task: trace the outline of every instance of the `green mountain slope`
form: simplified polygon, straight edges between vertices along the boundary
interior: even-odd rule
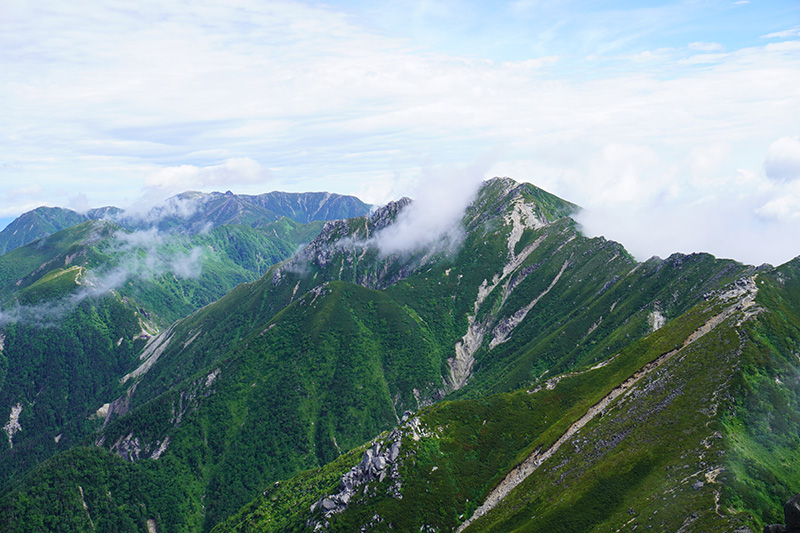
[[[473,400],[444,402],[426,409],[391,433],[385,434],[343,459],[338,480],[330,467],[306,473],[270,488],[215,531],[288,531],[313,529],[315,524],[331,531],[439,530],[490,531],[632,531],[643,527],[661,531],[759,531],[765,523],[782,522],[782,502],[798,490],[798,402],[797,313],[800,309],[797,260],[780,268],[743,281],[691,309],[656,332],[622,350],[605,365],[541,382],[534,387]],[[399,441],[399,452],[386,454]]]
[[[0,232],[0,255],[41,238],[86,221],[87,217],[69,209],[46,207],[40,207],[18,217]]]
[[[245,226],[223,226],[199,235],[165,235],[153,230],[132,233],[105,221],[88,221],[18,248],[0,258],[0,404],[7,429],[0,443],[0,487],[53,454],[76,445],[103,423],[103,406],[124,392],[119,380],[136,367],[136,355],[152,335],[168,324],[218,299],[238,284],[255,279],[271,265],[293,253],[299,244],[310,239],[319,231],[321,223],[301,224],[285,218],[258,229]]]
[[[699,254],[636,262],[618,243],[583,237],[570,217],[577,207],[532,186],[496,178],[485,183],[460,223],[460,242],[388,255],[380,246],[386,228],[402,227],[409,201],[393,203],[371,215],[327,223],[317,237],[299,253],[150,339],[111,397],[97,433],[86,441],[130,461],[129,475],[146,475],[149,483],[169,475],[184,492],[179,507],[133,495],[113,502],[141,510],[140,514],[125,513],[142,532],[150,519],[161,530],[208,530],[237,513],[223,528],[283,531],[318,526],[341,530],[452,530],[474,515],[498,484],[508,488],[497,505],[472,521],[470,528],[536,529],[535,515],[548,528],[617,529],[633,518],[660,519],[653,511],[675,493],[667,526],[672,527],[678,509],[689,509],[674,529],[694,513],[696,527],[759,523],[755,508],[771,510],[762,483],[766,472],[774,476],[775,463],[744,430],[740,431],[741,451],[727,453],[716,441],[734,437],[735,421],[776,404],[771,400],[734,405],[734,386],[751,387],[754,399],[772,395],[769,375],[757,363],[748,379],[740,358],[751,344],[741,333],[770,316],[763,291],[748,279],[791,285],[791,265],[773,272]],[[21,505],[42,479],[57,478],[56,461],[44,465],[0,498],[0,519],[9,525],[60,512],[55,504]],[[738,455],[741,472],[736,491],[724,493],[718,463]],[[794,319],[794,300],[783,300],[777,329]],[[518,484],[503,481],[513,468],[537,465]],[[729,501],[731,520],[719,516],[714,505],[716,492]],[[654,492],[661,482],[676,490],[656,501]],[[104,520],[112,505],[98,505],[92,520]],[[797,337],[790,330],[780,342],[766,336],[773,347]],[[584,506],[579,525],[567,511]],[[783,480],[791,480],[795,470],[786,465]],[[693,476],[708,480],[695,490]],[[777,288],[776,298],[792,298]]]
[[[143,213],[128,213],[116,207],[105,207],[92,209],[83,214],[69,209],[54,207],[40,207],[22,215],[10,223],[0,234],[0,255],[52,234],[90,220],[109,220],[130,231],[145,230],[154,227],[161,231],[194,235],[227,225],[246,226],[257,228],[266,226],[285,218],[301,224],[354,217],[368,213],[371,207],[354,197],[323,192],[301,193],[272,192],[259,195],[237,195],[230,192],[224,193],[212,193],[188,192],[177,195]]]

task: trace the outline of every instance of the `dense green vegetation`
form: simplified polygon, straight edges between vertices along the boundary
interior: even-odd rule
[[[397,411],[416,407],[413,388],[428,381],[430,388],[438,385],[441,355],[424,327],[381,293],[338,281],[327,285],[318,295],[307,294],[242,342],[241,347],[201,375],[145,404],[134,416],[122,417],[103,431],[108,443],[130,434],[149,443],[172,437],[166,454],[193,454],[196,460],[198,490],[206,490],[206,528],[214,525],[252,499],[266,483],[289,476],[302,469],[325,464],[343,452],[357,446],[380,431],[397,423]],[[213,384],[207,388],[203,385],[213,373]],[[183,412],[179,420],[172,414],[177,411]]]
[[[292,254],[301,243],[311,240],[323,223],[302,224],[283,218],[257,229],[246,226],[223,226],[198,235],[167,235],[155,231],[129,232],[105,221],[87,221],[16,249],[0,257],[0,389],[3,424],[9,421],[15,409],[21,409],[13,439],[4,431],[0,440],[0,488],[52,455],[80,443],[101,426],[104,415],[95,412],[125,392],[119,379],[136,367],[135,357],[153,332],[219,298],[240,283],[258,278],[268,267]]]
[[[19,322],[2,326],[0,360],[0,405],[4,408],[3,417],[7,420],[13,405],[21,406],[18,425],[22,428],[9,439],[4,432],[0,437],[0,487],[51,455],[77,444],[99,424],[90,418],[101,405],[120,394],[122,390],[118,380],[129,368],[135,355],[144,342],[136,338],[141,331],[135,312],[116,298],[108,297],[97,300],[85,300],[70,309],[64,308],[59,316],[53,315],[54,309],[47,316],[47,324],[31,322],[35,317],[30,316]]]
[[[753,381],[750,357],[770,357],[765,347],[739,336],[741,311],[681,350],[593,419],[487,515],[474,523],[467,531],[582,531],[629,530],[649,526],[657,530],[722,531],[747,526],[756,531],[765,523],[782,522],[782,503],[797,489],[797,399],[793,395],[781,402],[776,395],[754,390],[735,395],[723,392]],[[651,360],[685,344],[685,340],[711,317],[725,309],[725,301],[710,300],[670,322],[659,331],[624,349],[606,366],[563,377],[554,388],[529,389],[466,401],[442,402],[419,413],[424,436],[415,442],[407,428],[401,455],[401,500],[386,492],[392,481],[376,482],[343,513],[329,517],[331,531],[353,531],[368,523],[372,530],[450,530],[472,514],[484,497],[511,469],[536,450],[545,450],[589,407]],[[277,511],[276,503],[289,497],[276,486],[222,526],[219,531],[260,531],[301,530],[306,521],[319,516],[301,507],[293,523],[284,519],[277,528],[269,520]],[[798,302],[785,267],[778,271],[782,290],[768,287],[775,274],[765,274],[758,303],[768,309],[749,321],[744,331],[761,331],[781,313],[796,312]],[[288,487],[302,479],[307,486],[323,485],[314,472],[290,481]],[[796,386],[797,362],[782,367],[780,381],[791,375]],[[773,374],[759,386],[780,385]],[[776,306],[768,299],[777,298],[784,307]],[[335,487],[314,495],[333,494]]]
[[[557,444],[536,469],[492,510],[472,523],[468,531],[727,530],[779,521],[780,505],[797,486],[800,379],[800,266],[796,261],[777,269],[755,268],[700,253],[638,263],[617,243],[583,237],[569,215],[578,208],[532,186],[500,178],[487,182],[463,218],[464,237],[457,248],[449,246],[386,256],[370,240],[394,220],[404,203],[392,204],[372,215],[331,223],[299,253],[277,266],[269,264],[315,230],[284,219],[263,227],[225,225],[197,235],[177,235],[147,243],[137,234],[80,245],[86,261],[66,263],[64,245],[31,261],[27,280],[12,289],[22,270],[7,274],[8,295],[30,307],[75,290],[100,260],[110,274],[123,267],[144,270],[153,253],[163,271],[158,275],[129,277],[101,307],[93,298],[81,302],[80,327],[102,331],[108,307],[128,313],[120,360],[107,356],[98,372],[118,377],[102,389],[103,378],[76,400],[84,413],[61,426],[35,422],[51,433],[75,423],[73,440],[60,440],[14,473],[0,501],[0,521],[46,524],[62,515],[65,523],[145,531],[149,519],[162,531],[293,531],[325,523],[330,530],[450,531],[469,518],[512,468]],[[403,432],[397,475],[358,489],[345,511],[324,517],[315,502],[338,491],[341,475],[360,462],[367,447],[399,424]],[[27,394],[11,454],[16,451],[43,393],[25,389],[2,400],[10,405]],[[135,358],[141,319],[164,325],[191,311],[150,343],[141,360]],[[756,306],[743,305],[744,290],[723,293],[733,282],[757,275],[759,292]],[[73,447],[80,438],[105,450],[78,449],[56,457],[22,477],[25,470],[58,450]],[[569,440],[559,438],[588,412],[593,414]],[[103,422],[91,412],[116,398]],[[166,479],[179,488],[148,492]],[[406,410],[418,412],[404,425],[399,421]],[[192,272],[192,261],[202,261],[203,272]],[[245,281],[214,303],[215,295]],[[65,501],[48,487],[62,487]]]
[[[185,488],[175,480],[183,473],[166,464],[155,470],[151,462],[129,463],[98,447],[77,447],[50,459],[28,477],[22,485],[16,488],[13,499],[8,497],[8,492],[0,497],[0,522],[4,531],[13,532],[87,531],[116,532],[148,532],[148,520],[159,532],[175,520],[187,500]]]

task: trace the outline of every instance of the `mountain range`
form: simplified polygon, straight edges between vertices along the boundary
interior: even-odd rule
[[[484,183],[460,220],[432,245],[397,250],[383,245],[409,226],[412,201],[405,198],[372,211],[363,203],[326,194],[244,197],[185,193],[143,219],[106,209],[103,220],[84,220],[0,256],[0,347],[0,405],[10,412],[0,453],[0,521],[8,531],[65,530],[152,531],[633,531],[755,531],[782,518],[782,504],[800,485],[800,258],[779,267],[751,266],[701,253],[637,261],[618,242],[584,236],[572,217],[580,208],[530,184],[497,177]],[[11,225],[47,233],[73,220],[59,211],[42,211]]]
[[[238,195],[230,192],[209,194],[191,191],[170,198],[162,204],[131,212],[112,206],[91,209],[84,213],[57,207],[40,207],[24,214],[16,219],[0,232],[0,255],[41,238],[90,220],[109,220],[130,231],[155,227],[161,230],[187,234],[195,234],[226,225],[242,225],[256,228],[265,226],[286,217],[298,223],[306,223],[347,218],[365,214],[371,207],[354,197],[323,192],[305,193],[272,192],[259,195]]]

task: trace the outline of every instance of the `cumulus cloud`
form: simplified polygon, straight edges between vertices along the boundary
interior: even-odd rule
[[[585,209],[576,216],[586,235],[593,236],[601,235],[620,242],[640,261],[655,255],[665,257],[674,252],[706,252],[752,264],[771,263],[777,265],[800,255],[800,242],[791,237],[800,234],[800,180],[788,181],[769,178],[765,174],[741,169],[731,172],[722,164],[729,149],[723,144],[713,143],[699,146],[683,159],[670,162],[656,161],[655,179],[640,165],[641,155],[635,149],[617,153],[623,158],[615,165],[597,164],[598,157],[592,158],[594,165],[584,170],[584,174],[574,177],[574,183],[587,183],[588,177],[613,172],[600,183],[612,183],[616,173],[628,169],[627,176],[615,190],[623,200],[615,202],[612,194],[578,194]],[[628,190],[637,191],[626,199],[623,192]]]
[[[800,178],[800,136],[796,137],[783,137],[775,141],[769,146],[766,157],[764,161],[764,171],[769,178],[780,181],[792,181]]]
[[[145,179],[145,186],[170,191],[178,191],[193,190],[211,186],[227,188],[234,185],[251,184],[265,184],[271,177],[271,172],[256,161],[247,157],[228,159],[221,164],[204,167],[199,167],[192,165],[184,165],[163,168],[153,173]]]

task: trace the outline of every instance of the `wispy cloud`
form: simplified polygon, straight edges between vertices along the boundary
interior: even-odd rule
[[[171,274],[180,279],[192,279],[200,276],[206,257],[205,251],[198,246],[185,252],[172,250],[169,245],[172,237],[160,232],[155,227],[147,230],[128,232],[120,230],[116,232],[109,242],[106,250],[114,259],[114,264],[103,265],[95,269],[83,270],[77,278],[78,285],[65,297],[35,305],[12,305],[0,310],[0,324],[17,323],[45,327],[54,325],[64,316],[85,300],[106,296],[130,281],[151,280],[166,274]]]
[[[468,206],[473,201],[490,165],[488,159],[463,168],[449,168],[427,169],[422,176],[414,192],[412,202],[402,210],[393,224],[377,232],[366,244],[377,246],[381,253],[387,255],[412,253],[422,251],[454,251],[459,247],[464,236],[461,221]]]
[[[769,39],[784,39],[796,37],[800,36],[800,26],[789,29],[770,33],[762,36],[762,38]]]

